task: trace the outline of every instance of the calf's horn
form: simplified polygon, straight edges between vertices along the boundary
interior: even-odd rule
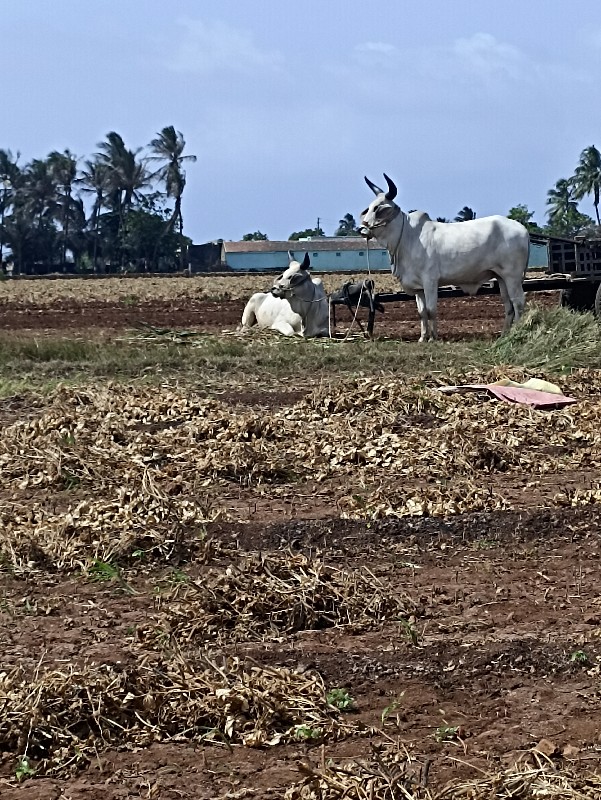
[[[364,177],[364,178],[366,182],[369,187],[373,192],[376,195],[383,193],[383,190],[376,185],[365,176]]]
[[[393,181],[384,173],[384,177],[388,185],[388,190],[386,193],[386,199],[391,202],[397,195],[397,188]]]

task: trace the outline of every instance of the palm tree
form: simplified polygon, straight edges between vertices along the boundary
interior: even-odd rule
[[[48,159],[35,159],[26,166],[24,174],[24,183],[19,192],[23,201],[23,213],[30,218],[32,226],[32,248],[27,258],[31,262],[54,263],[57,253],[58,236],[55,221],[58,216],[60,207],[59,196],[59,187]]]
[[[143,191],[150,186],[151,176],[147,169],[145,158],[138,159],[141,147],[134,151],[127,148],[121,136],[113,131],[108,134],[105,142],[99,143],[100,153],[96,154],[96,159],[107,166],[108,173],[109,189],[107,198],[109,207],[116,219],[116,224],[112,224],[112,250],[121,250],[121,261],[123,257],[123,251],[119,244],[122,237],[122,232],[126,215],[131,210],[134,199],[139,202],[143,199]]]
[[[355,236],[360,234],[354,217],[351,213],[347,213],[339,222],[339,225],[335,233],[335,236]]]
[[[470,207],[464,206],[455,218],[454,222],[460,222],[472,220],[476,218],[476,214]]]
[[[55,224],[56,214],[59,207],[57,196],[57,185],[51,173],[48,160],[35,159],[21,170],[12,171],[10,196],[11,214],[5,219],[4,230],[5,240],[10,246],[15,262],[15,274],[28,271],[28,266],[37,262],[52,263],[56,254],[57,232]]]
[[[556,183],[554,188],[548,191],[547,195],[548,217],[548,225],[547,230],[553,235],[572,237],[580,231],[593,225],[594,221],[587,215],[581,213],[575,200],[572,182],[566,179],[560,179]]]
[[[18,179],[21,173],[20,169],[17,165],[19,157],[19,152],[15,158],[10,150],[0,149],[0,182],[2,185],[2,192],[0,196],[0,267],[3,267],[3,246],[5,242],[5,219],[6,213],[12,205],[14,196],[18,183]]]
[[[26,204],[33,217],[38,221],[38,227],[55,216],[57,207],[57,183],[47,160],[35,159],[25,168],[25,186]]]
[[[549,190],[547,194],[548,218],[550,224],[554,226],[562,226],[570,215],[577,211],[577,204],[573,196],[573,190],[570,179],[560,179],[556,183],[554,188]]]
[[[195,162],[198,158],[194,155],[182,155],[186,144],[182,133],[175,130],[174,126],[167,126],[162,129],[150,143],[150,147],[153,154],[149,160],[166,162],[155,174],[165,183],[166,195],[174,199],[174,208],[165,228],[164,235],[172,231],[177,223],[180,237],[180,259],[183,268],[184,249],[183,244],[183,236],[182,197],[186,182],[186,176],[183,167],[184,161]]]
[[[57,151],[51,152],[48,157],[50,172],[57,184],[62,190],[62,195],[60,196],[62,236],[61,261],[63,270],[65,270],[67,243],[69,236],[69,224],[73,211],[72,188],[77,176],[77,159],[67,148],[62,154]]]
[[[107,166],[111,188],[109,195],[110,203],[121,217],[130,209],[134,199],[139,200],[142,195],[142,190],[150,185],[150,176],[146,167],[146,160],[136,158],[142,149],[131,150],[127,148],[121,136],[114,131],[107,134],[107,140],[98,144],[101,152],[95,157]]]
[[[597,220],[597,224],[601,226],[601,220],[599,214],[600,188],[601,190],[601,153],[593,144],[582,151],[579,162],[572,180],[573,190],[573,196],[575,200],[579,200],[589,194],[593,194],[593,203]]]
[[[103,161],[98,159],[94,160],[85,160],[85,167],[77,181],[82,184],[82,191],[95,195],[91,213],[90,221],[93,232],[93,270],[97,272],[97,261],[100,219],[100,213],[102,209],[108,202],[108,195],[111,189],[111,178],[109,166]]]

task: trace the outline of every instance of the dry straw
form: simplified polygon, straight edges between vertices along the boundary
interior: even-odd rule
[[[330,762],[319,767],[309,764],[301,764],[299,769],[304,778],[285,792],[285,800],[535,800],[540,797],[549,800],[601,800],[601,776],[588,772],[578,772],[567,766],[557,765],[535,752],[525,761],[505,770],[484,772],[480,769],[478,778],[467,780],[453,780],[439,789],[428,788],[429,762],[419,763],[411,759],[404,748],[389,747],[375,752],[369,760],[348,762],[337,765]]]
[[[418,385],[401,377],[352,379],[319,388],[294,405],[256,410],[194,395],[180,387],[109,386],[59,389],[38,404],[31,416],[0,431],[0,467],[4,479],[0,510],[0,560],[11,569],[81,569],[96,560],[128,561],[138,551],[148,560],[202,553],[204,525],[218,518],[248,520],[248,505],[231,503],[237,496],[285,501],[297,506],[321,484],[329,492],[333,514],[365,519],[386,516],[445,515],[506,508],[516,502],[505,499],[498,480],[540,480],[549,475],[561,485],[562,475],[587,474],[601,467],[601,377],[596,370],[575,372],[561,387],[579,400],[575,406],[555,411],[538,411],[474,394],[440,394],[435,387],[444,380],[437,375]],[[525,375],[516,371],[496,370],[488,374],[452,375],[445,382],[479,382]],[[599,501],[596,487],[583,485],[580,493],[559,494],[556,503],[587,504]],[[307,481],[312,488],[299,490]]]
[[[19,668],[10,674],[0,673],[0,747],[30,760],[38,774],[58,774],[81,767],[110,747],[143,747],[157,741],[191,741],[256,747],[303,740],[306,731],[331,739],[358,732],[357,725],[342,719],[338,711],[327,703],[326,689],[320,676],[313,672],[298,673],[289,669],[263,667],[234,658],[215,659],[207,656],[188,661],[180,655],[168,660],[119,668],[110,665],[39,672],[30,679]]]
[[[326,565],[321,559],[283,553],[269,555],[244,556],[224,569],[210,568],[200,580],[182,583],[161,594],[157,604],[160,612],[152,636],[167,634],[180,645],[194,642],[213,641],[258,640],[305,630],[330,628],[336,626],[350,626],[354,631],[372,628],[385,621],[405,619],[415,613],[416,605],[403,590],[392,591],[365,567],[355,570],[341,569]]]

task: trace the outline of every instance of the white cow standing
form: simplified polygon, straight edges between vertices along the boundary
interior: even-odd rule
[[[390,178],[384,174],[389,190],[385,192],[365,177],[366,182],[377,197],[361,215],[361,233],[369,239],[373,237],[388,250],[392,264],[392,272],[400,281],[404,291],[415,295],[421,324],[420,341],[437,338],[437,303],[439,286],[457,286],[473,296],[484,282],[497,278],[505,309],[504,333],[523,315],[525,300],[523,281],[528,262],[529,250],[529,234],[522,224],[502,216],[493,216],[456,223],[433,222],[427,213],[419,211],[405,213],[393,202],[398,190]]]
[[[256,324],[260,328],[269,328],[279,332],[286,336],[299,336],[307,338],[330,335],[329,328],[329,308],[328,299],[321,278],[312,278],[309,272],[310,260],[307,252],[302,263],[295,260],[293,254],[289,252],[289,266],[275,282],[270,293],[254,293],[247,303],[242,316],[242,328],[247,329]]]

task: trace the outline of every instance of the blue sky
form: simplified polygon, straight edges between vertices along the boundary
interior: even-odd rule
[[[187,232],[197,243],[217,238],[236,239],[259,228],[273,240],[314,225],[318,216],[329,235],[347,211],[357,216],[371,199],[362,175],[380,183],[383,170],[397,181],[401,206],[451,218],[466,204],[479,214],[504,213],[516,203],[526,203],[544,222],[546,193],[558,179],[572,174],[582,149],[591,144],[601,147],[601,107],[598,87],[601,70],[601,20],[595,0],[547,0],[543,2],[440,0],[424,2],[349,0],[219,0],[3,0],[0,13],[2,80],[2,147],[21,151],[23,161],[68,147],[79,156],[90,156],[109,130],[118,130],[131,148],[145,144],[166,124],[181,130],[198,162],[188,166],[184,216]],[[592,214],[592,206],[585,201],[581,210]]]

